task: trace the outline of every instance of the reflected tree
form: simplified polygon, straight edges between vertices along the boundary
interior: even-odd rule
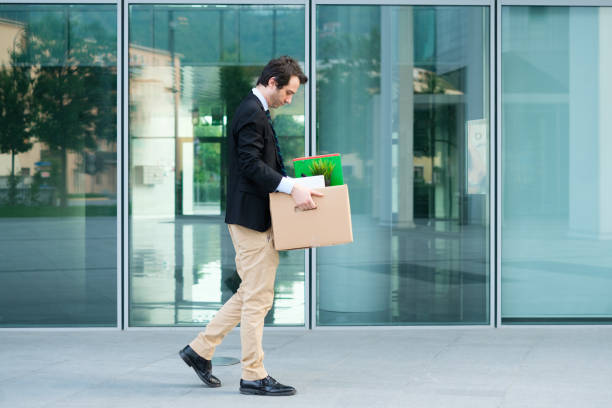
[[[227,123],[230,124],[236,109],[242,100],[247,96],[251,89],[255,86],[257,79],[263,68],[262,66],[223,66],[220,70],[220,92],[227,116]]]
[[[288,175],[293,176],[292,172],[293,170],[292,158],[295,158],[304,156],[304,144],[305,126],[303,121],[297,121],[290,115],[279,115],[274,118],[274,128],[277,133],[285,162],[285,166],[290,174]]]
[[[32,24],[28,32],[28,52],[36,71],[33,92],[36,117],[33,128],[33,133],[39,141],[44,143],[53,154],[57,154],[61,160],[59,183],[60,204],[64,208],[67,204],[67,151],[81,152],[85,149],[95,149],[99,140],[114,141],[116,134],[115,120],[116,114],[116,47],[115,38],[97,23],[78,29],[89,34],[85,36],[71,36],[70,32],[77,29],[77,22],[71,21],[68,15],[65,19],[50,17],[39,23]],[[55,34],[59,32],[67,32],[66,38],[58,39]]]
[[[11,52],[9,65],[0,67],[0,152],[11,154],[11,171],[9,179],[8,205],[17,205],[17,196],[16,192],[18,182],[15,173],[15,155],[29,151],[32,147],[31,138],[31,131],[34,117],[32,94],[33,81],[29,64],[25,63],[24,53],[18,49]]]

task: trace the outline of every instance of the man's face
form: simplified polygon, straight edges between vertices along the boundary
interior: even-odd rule
[[[277,108],[283,105],[291,103],[293,97],[297,92],[299,88],[300,84],[299,78],[296,76],[291,76],[289,81],[287,85],[278,90],[275,78],[271,78],[268,85],[272,85],[273,91],[270,98],[270,108]]]

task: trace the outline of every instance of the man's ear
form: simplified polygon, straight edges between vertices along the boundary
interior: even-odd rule
[[[270,77],[269,81],[268,82],[268,86],[272,87],[273,89],[277,88],[277,83],[275,77]]]

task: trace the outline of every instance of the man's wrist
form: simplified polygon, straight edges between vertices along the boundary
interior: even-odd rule
[[[281,180],[281,181],[276,189],[276,191],[281,192],[287,194],[291,194],[294,186],[295,185],[295,181],[293,178],[284,176]]]

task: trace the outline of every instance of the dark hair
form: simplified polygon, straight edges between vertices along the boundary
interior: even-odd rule
[[[305,84],[308,79],[301,69],[297,61],[288,56],[283,56],[276,59],[270,60],[263,70],[257,82],[257,85],[261,84],[264,86],[268,86],[269,78],[275,78],[277,84],[277,88],[280,89],[287,85],[292,76],[297,76],[301,84]]]

